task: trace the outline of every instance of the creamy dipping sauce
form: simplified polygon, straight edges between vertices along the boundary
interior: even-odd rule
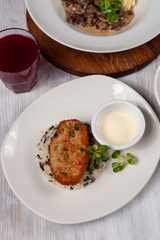
[[[126,144],[133,140],[136,137],[138,130],[137,124],[135,120],[129,113],[121,111],[114,111],[116,112],[111,112],[104,116],[100,124],[99,128],[100,134],[104,141],[108,142],[110,144],[117,145],[121,145]]]

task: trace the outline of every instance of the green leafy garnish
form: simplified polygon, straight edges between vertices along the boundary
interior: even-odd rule
[[[90,146],[87,148],[87,152],[89,156],[89,161],[87,169],[87,171],[92,172],[95,170],[95,164],[98,163],[99,163],[108,159],[108,156],[107,156],[103,154],[102,153],[110,148],[106,145],[102,145],[99,147],[96,145],[92,145],[94,146]]]
[[[64,175],[64,176],[68,174],[66,172],[62,172],[60,173]]]
[[[70,149],[64,148],[63,149],[64,151],[68,151]]]
[[[68,153],[65,157],[67,160],[69,157]]]
[[[70,136],[74,137],[75,136],[74,131],[71,131]]]
[[[80,126],[80,124],[75,123],[74,128],[75,130],[79,130]]]
[[[58,138],[58,136],[59,136],[57,132],[54,134],[55,139],[56,138]]]
[[[123,170],[126,164],[131,164],[131,165],[135,164],[136,160],[136,159],[131,153],[127,153],[125,157],[121,156],[120,152],[121,151],[117,150],[113,152],[112,157],[114,159],[118,159],[122,160],[118,162],[113,162],[112,164],[113,172],[117,173],[117,172],[122,170],[122,168]]]
[[[121,0],[99,0],[99,8],[101,12],[107,15],[107,18],[108,22],[113,22],[117,20],[118,20],[119,16],[117,13],[118,11],[122,11]]]
[[[55,150],[57,150],[58,146],[57,144],[55,147]]]

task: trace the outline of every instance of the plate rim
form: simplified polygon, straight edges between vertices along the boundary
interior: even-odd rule
[[[122,52],[124,51],[133,49],[146,43],[150,41],[160,34],[160,26],[156,28],[153,29],[151,36],[150,34],[146,34],[146,37],[142,40],[139,42],[136,41],[132,46],[128,47],[121,47],[121,49],[116,49],[106,50],[108,49],[102,50],[88,49],[88,47],[84,47],[76,46],[77,45],[67,43],[67,41],[62,40],[57,37],[52,36],[52,34],[48,33],[48,31],[44,28],[46,27],[41,26],[41,25],[37,19],[34,15],[33,11],[31,10],[29,6],[29,1],[31,0],[25,0],[25,4],[28,12],[30,15],[32,19],[35,23],[40,29],[43,32],[52,39],[61,44],[72,49],[81,51],[85,52],[96,53],[111,53]]]
[[[160,107],[160,91],[159,93],[157,87],[160,83],[160,80],[159,81],[158,76],[160,78],[160,65],[159,65],[156,71],[156,72],[154,80],[154,90],[157,102],[159,105]]]

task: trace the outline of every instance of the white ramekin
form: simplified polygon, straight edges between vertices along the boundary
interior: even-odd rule
[[[140,109],[135,105],[127,101],[121,100],[114,100],[105,103],[97,109],[93,116],[91,123],[92,132],[96,140],[102,145],[107,145],[112,149],[117,150],[126,149],[136,144],[142,137],[144,133],[145,129],[145,120],[143,115]],[[109,113],[114,111],[120,111],[129,113],[133,118],[136,121],[138,130],[137,129],[137,134],[133,140],[126,144],[122,145],[114,145],[107,142],[103,139],[102,138],[100,134],[99,127],[101,121],[104,116]]]

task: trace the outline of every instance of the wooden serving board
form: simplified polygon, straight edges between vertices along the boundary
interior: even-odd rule
[[[110,76],[116,77],[120,77],[137,71],[141,69],[151,62],[159,55],[160,51],[160,34],[156,37],[150,41],[138,47],[125,51],[114,53],[93,53],[85,52],[73,49],[65,46],[55,41],[49,37],[41,30],[38,27],[30,16],[27,11],[27,21],[28,27],[30,32],[33,33],[38,40],[41,48],[41,53],[46,59],[59,68],[65,71],[76,75],[83,76],[93,74],[104,74]]]

